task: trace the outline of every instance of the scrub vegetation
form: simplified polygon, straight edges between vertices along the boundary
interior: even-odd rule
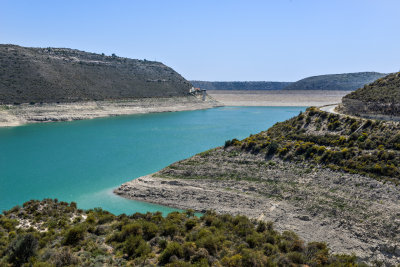
[[[343,111],[347,113],[368,117],[379,117],[379,115],[389,116],[398,120],[400,120],[400,71],[386,76],[377,80],[376,81],[361,88],[347,95],[343,99]]]
[[[233,146],[238,149],[257,154],[264,153],[267,158],[275,156],[287,161],[306,162],[325,166],[335,170],[339,170],[366,175],[379,179],[389,180],[395,183],[400,183],[400,170],[398,164],[400,160],[400,124],[396,122],[371,120],[336,114],[330,114],[313,107],[298,116],[281,123],[276,124],[268,130],[239,141],[235,139],[226,141],[225,148]]]
[[[274,230],[272,223],[251,220],[244,216],[218,215],[210,210],[201,217],[196,217],[192,211],[170,213],[164,218],[160,212],[117,216],[101,209],[84,211],[77,208],[75,203],[68,203],[47,199],[42,201],[29,201],[0,215],[0,266],[7,266],[154,266],[158,265],[175,266],[297,266],[304,264],[311,266],[357,266],[356,257],[351,255],[332,255],[326,243],[312,242],[306,244],[293,232],[287,231],[280,233]]]

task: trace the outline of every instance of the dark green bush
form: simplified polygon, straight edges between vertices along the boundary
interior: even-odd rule
[[[32,234],[28,233],[30,234],[25,234],[17,236],[10,244],[8,248],[7,249],[7,253],[9,258],[9,262],[16,266],[20,266],[24,263],[28,261],[29,258],[35,254],[38,245],[38,241],[36,237]]]
[[[172,256],[176,256],[179,259],[184,257],[184,254],[182,246],[179,243],[175,242],[170,242],[161,254],[159,258],[159,263],[162,264],[167,264]]]
[[[124,243],[123,252],[128,255],[129,258],[145,257],[146,256],[151,252],[151,249],[149,245],[143,240],[141,236],[136,236],[130,235]]]
[[[64,239],[63,244],[68,245],[74,245],[78,243],[79,241],[83,240],[86,230],[84,226],[83,225],[79,225],[73,227],[67,231],[65,236]]]

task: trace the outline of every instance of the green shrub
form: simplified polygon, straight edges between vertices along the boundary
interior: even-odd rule
[[[124,243],[123,252],[127,254],[129,258],[146,257],[151,251],[151,249],[149,245],[143,240],[141,236],[136,236],[130,235]]]
[[[190,219],[185,222],[185,227],[187,231],[191,230],[195,227],[197,223],[196,219]]]
[[[275,154],[275,151],[276,153],[279,147],[279,144],[276,142],[274,141],[270,143],[267,148],[267,155],[269,156]]]
[[[143,235],[143,236],[145,240],[149,240],[156,236],[159,230],[157,225],[154,223],[145,221],[145,222],[142,223]]]
[[[179,258],[183,258],[184,256],[183,250],[182,246],[179,243],[175,242],[170,242],[161,254],[159,258],[159,262],[160,264],[164,264],[168,263],[171,257],[174,256],[178,257]]]
[[[7,249],[7,253],[9,258],[9,262],[17,266],[21,266],[23,263],[27,262],[29,258],[35,254],[38,245],[38,241],[36,237],[32,234],[28,233],[30,234],[25,234],[17,236],[17,238],[12,241]]]
[[[78,243],[80,241],[84,239],[85,232],[86,230],[84,226],[83,225],[79,225],[73,227],[67,231],[65,236],[64,239],[63,244],[68,245],[74,245]]]

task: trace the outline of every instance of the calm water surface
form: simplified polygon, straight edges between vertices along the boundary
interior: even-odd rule
[[[116,214],[125,213],[156,211],[168,212],[174,209],[121,198],[112,194],[113,189],[126,181],[155,172],[174,162],[211,148],[223,145],[225,140],[235,138],[241,139],[265,129],[277,122],[285,120],[303,111],[305,107],[224,107],[205,110],[125,116],[80,121],[38,124],[7,128],[0,128],[0,211],[9,209],[31,199],[56,198],[60,200],[77,202],[79,207],[84,209],[100,207]]]

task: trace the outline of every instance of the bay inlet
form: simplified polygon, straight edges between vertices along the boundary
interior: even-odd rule
[[[224,145],[224,141],[233,138],[241,139],[258,132],[267,129],[275,123],[292,117],[305,110],[305,107],[222,107],[204,110],[134,115],[79,121],[35,124],[0,129],[0,210],[6,210],[32,199],[55,198],[61,201],[76,201],[79,208],[87,209],[100,207],[116,214],[154,211],[171,212],[171,208],[125,199],[113,194],[112,190],[125,182],[157,171],[176,161],[181,160],[214,147]]]

